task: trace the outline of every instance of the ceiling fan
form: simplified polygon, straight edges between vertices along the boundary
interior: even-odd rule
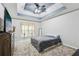
[[[24,7],[24,10],[28,10],[34,13],[35,14],[41,14],[41,13],[46,11],[46,5],[45,4],[35,3],[31,3],[33,4],[29,3],[29,5],[27,2]]]
[[[39,3],[34,3],[36,7],[36,8],[34,12],[35,14],[39,14],[46,11],[46,6],[44,5],[40,6]]]

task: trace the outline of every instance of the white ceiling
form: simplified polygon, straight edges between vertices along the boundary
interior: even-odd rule
[[[27,7],[30,8],[29,10],[24,10],[24,6],[26,5],[24,3],[19,3],[19,4],[17,4],[17,11],[19,14],[22,14],[20,15],[21,16],[21,15],[25,15],[26,16],[27,15],[27,16],[33,17],[40,20],[40,21],[42,21],[41,19],[45,18],[46,17],[48,16],[48,14],[51,14],[57,10],[60,9],[62,10],[62,8],[65,8],[62,4],[56,3],[51,5],[51,6],[46,8],[46,11],[41,13],[41,14],[34,14],[33,11],[29,11],[36,8],[34,7],[35,5],[32,3],[30,4],[30,6]],[[48,5],[47,3],[46,4],[42,4],[45,5],[45,6]],[[31,5],[33,5],[31,6]],[[40,4],[39,4],[40,5]],[[34,5],[34,6],[33,6]],[[31,8],[30,7],[31,7]]]
[[[3,4],[7,9],[9,12],[12,18],[20,19],[24,20],[35,21],[42,21],[47,20],[51,18],[55,17],[59,15],[67,13],[71,11],[79,9],[79,3],[63,3],[63,5],[67,8],[65,10],[61,11],[54,12],[50,14],[49,14],[46,16],[42,18],[41,19],[41,20],[34,17],[27,16],[21,15],[18,16],[17,13],[17,3],[3,3]],[[56,4],[58,4],[57,2]],[[51,10],[50,11],[51,13]],[[56,13],[56,14],[55,15],[55,13]]]

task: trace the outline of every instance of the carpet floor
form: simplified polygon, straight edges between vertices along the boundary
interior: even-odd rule
[[[72,55],[76,50],[72,48],[65,46],[61,45],[55,46],[50,47],[44,51],[40,53],[30,44],[32,43],[27,43],[27,41],[19,41],[21,42],[16,42],[15,44],[13,56],[72,56]]]

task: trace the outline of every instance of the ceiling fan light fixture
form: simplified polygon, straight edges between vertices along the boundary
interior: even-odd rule
[[[46,11],[46,10],[45,6],[40,6],[40,7],[35,9],[34,12],[34,14],[39,14]]]
[[[36,8],[34,12],[34,14],[40,14],[41,12],[41,10]]]

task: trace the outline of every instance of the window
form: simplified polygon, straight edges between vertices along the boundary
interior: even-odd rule
[[[35,32],[34,28],[34,24],[23,24],[21,25],[22,37],[29,37],[34,36],[34,30]]]

